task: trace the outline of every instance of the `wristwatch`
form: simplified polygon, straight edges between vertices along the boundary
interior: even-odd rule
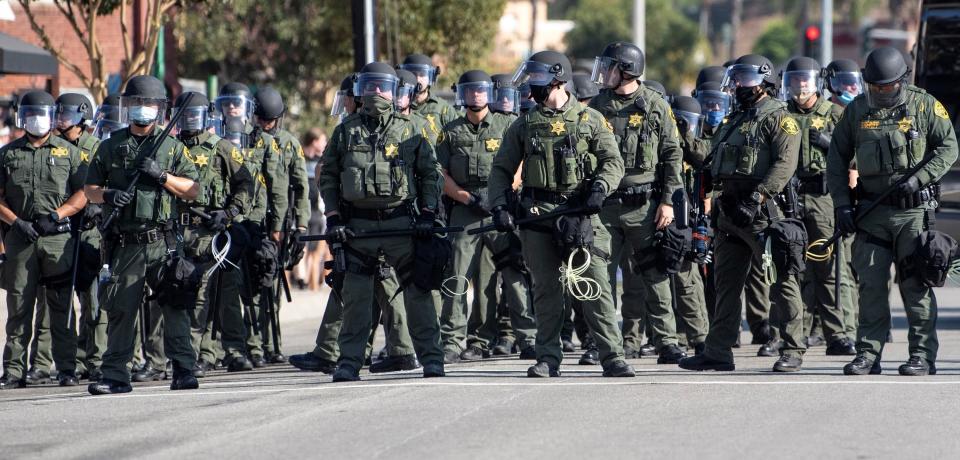
[[[759,191],[755,191],[751,193],[750,197],[753,202],[757,203],[761,203],[762,196],[760,192]]]

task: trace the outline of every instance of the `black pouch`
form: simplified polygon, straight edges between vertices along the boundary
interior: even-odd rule
[[[657,268],[663,272],[669,275],[675,274],[681,272],[687,255],[692,250],[692,229],[688,227],[681,229],[677,227],[675,221],[663,230],[657,232],[656,237],[656,260]]]
[[[226,229],[230,236],[230,248],[227,253],[227,260],[238,266],[242,263],[242,260],[246,251],[251,248],[251,237],[244,225],[240,224],[233,224]],[[220,247],[225,243],[225,236],[216,236],[215,243]],[[228,270],[234,269],[230,264],[225,264],[224,268]]]
[[[254,269],[252,274],[253,282],[260,288],[271,288],[278,270],[278,246],[274,241],[268,238],[260,240],[258,246],[252,253],[253,258],[252,265]]]
[[[951,267],[952,261],[958,256],[958,243],[954,238],[940,231],[932,230],[922,232],[917,238],[915,250],[904,262],[904,273],[906,277],[917,276],[926,287],[943,287]]]
[[[436,235],[429,238],[414,238],[414,258],[412,270],[412,283],[422,290],[427,291],[440,289],[446,277],[453,253],[453,248],[450,239]]]
[[[765,230],[766,238],[771,238],[771,254],[774,264],[780,272],[792,275],[801,273],[805,268],[805,249],[807,242],[807,234],[804,223],[798,219],[784,218],[774,222]]]
[[[157,265],[147,273],[146,282],[154,293],[152,297],[156,299],[159,304],[185,310],[194,309],[203,272],[191,261],[185,257],[175,256]]]
[[[89,243],[81,242],[79,250],[79,260],[74,262],[80,264],[77,268],[75,291],[85,293],[89,291],[98,275],[101,267],[100,263],[100,249]]]
[[[590,216],[570,215],[558,217],[554,223],[553,234],[555,244],[559,248],[566,254],[577,248],[592,247],[594,240],[594,233],[592,223]]]

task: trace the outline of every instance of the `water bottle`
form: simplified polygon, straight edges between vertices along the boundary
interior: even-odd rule
[[[707,248],[708,230],[704,222],[701,221],[697,226],[693,232],[694,248],[696,253],[700,255],[705,255],[707,252]]]
[[[106,283],[110,281],[111,275],[109,264],[104,264],[101,269],[99,273],[99,277],[98,278],[101,285]]]

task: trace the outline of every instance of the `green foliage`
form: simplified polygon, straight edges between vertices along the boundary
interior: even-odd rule
[[[792,24],[784,20],[779,20],[775,21],[771,21],[758,39],[754,49],[754,53],[760,54],[770,59],[775,66],[782,64],[795,54],[798,37],[798,32]]]

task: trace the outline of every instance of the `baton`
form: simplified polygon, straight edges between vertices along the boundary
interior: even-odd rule
[[[389,237],[395,237],[410,236],[414,235],[417,231],[413,229],[374,232],[357,232],[348,239],[365,239]],[[429,230],[429,233],[440,234],[464,232],[464,226],[450,226],[448,227],[434,227]],[[299,242],[325,241],[329,241],[329,235],[323,234],[318,234],[314,235],[303,235],[298,238]]]
[[[584,207],[577,207],[575,208],[568,208],[560,210],[556,210],[545,214],[532,216],[521,219],[515,221],[515,225],[518,226],[547,220],[565,215],[583,213],[587,209]],[[495,224],[490,224],[467,231],[468,236],[491,231],[496,229]]]

